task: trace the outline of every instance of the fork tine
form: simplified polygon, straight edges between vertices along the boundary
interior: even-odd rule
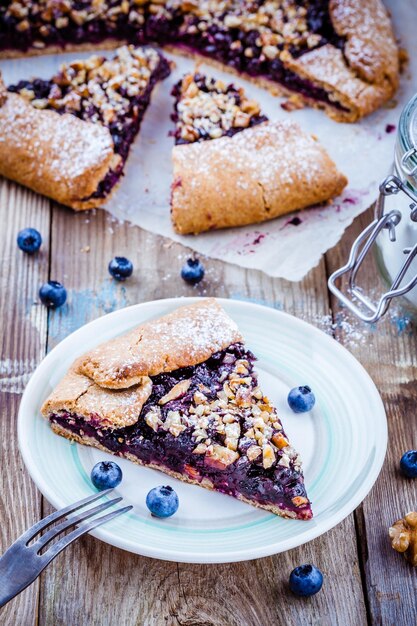
[[[76,511],[86,505],[93,502],[110,493],[114,489],[110,489],[104,490],[92,495],[55,512],[42,519],[27,530],[18,539],[19,543],[27,543],[35,536],[55,521],[60,519],[70,513]]]
[[[37,552],[41,550],[54,538],[67,529],[95,515],[116,504],[122,500],[122,497],[118,497],[103,503],[91,509],[82,512],[78,515],[67,519],[58,525],[53,527],[36,541],[36,542],[32,547],[37,549]]]
[[[48,565],[61,551],[81,536],[122,514],[132,509],[133,505],[129,505],[124,507],[93,520],[85,524],[81,524],[80,526],[51,546],[43,555],[39,557],[42,561],[42,569]]]

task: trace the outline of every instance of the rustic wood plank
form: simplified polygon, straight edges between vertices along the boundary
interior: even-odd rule
[[[416,411],[417,393],[417,328],[399,304],[394,304],[384,320],[372,327],[362,323],[346,313],[334,298],[332,303],[337,329],[337,336],[369,371],[382,395],[388,416],[389,436],[389,448],[381,474],[374,488],[356,513],[361,537],[361,549],[370,609],[373,624],[407,626],[416,623],[417,571],[409,566],[401,556],[392,550],[387,534],[388,526],[409,510],[417,510],[417,483],[402,477],[398,469],[399,461],[404,451],[417,447],[417,415]],[[329,272],[345,263],[351,242],[371,219],[370,212],[354,223],[340,245],[327,255]],[[367,293],[377,293],[384,288],[373,261],[364,273],[362,285]]]
[[[145,624],[150,626],[188,624],[238,625],[279,624],[341,624],[345,626],[366,624],[366,615],[359,570],[353,515],[323,538],[286,554],[241,564],[203,566],[181,565],[148,559],[126,553],[87,537],[71,547],[55,561],[43,576],[40,609],[40,624],[67,625]],[[210,260],[205,261],[207,271],[205,281],[193,289],[179,279],[179,271],[188,254],[182,247],[126,224],[120,224],[104,213],[78,214],[56,208],[53,215],[51,277],[65,282],[69,294],[68,305],[50,315],[49,348],[83,323],[115,308],[158,298],[185,295],[209,295],[249,299],[284,309],[327,329],[330,320],[324,262],[299,285],[271,279],[260,273]],[[304,602],[290,595],[286,586],[289,573],[295,565],[310,561],[316,563],[327,575],[323,591],[314,598]],[[123,285],[114,283],[107,273],[107,263],[115,254],[128,256],[135,265],[134,276]]]
[[[40,518],[41,510],[41,498],[23,465],[17,442],[17,414],[21,395],[30,376],[45,352],[47,311],[38,301],[37,294],[40,284],[46,280],[48,275],[50,208],[49,202],[4,180],[0,180],[0,248],[1,262],[0,285],[1,353],[0,374],[0,454],[2,469],[0,477],[0,554],[26,529]],[[6,624],[28,625],[36,623],[38,586],[37,582],[7,605],[1,612],[1,623]],[[42,234],[44,242],[40,252],[32,258],[24,254],[17,248],[16,237],[19,230],[28,226],[36,227]]]

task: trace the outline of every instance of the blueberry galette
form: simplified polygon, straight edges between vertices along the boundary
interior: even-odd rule
[[[62,65],[59,72],[49,80],[22,80],[18,84],[9,86],[0,105],[0,173],[14,180],[75,209],[86,209],[102,205],[121,178],[130,147],[138,132],[155,84],[169,74],[169,65],[165,58],[154,49],[125,46],[118,49],[111,60],[96,56]]]
[[[270,122],[261,114],[258,103],[246,98],[244,91],[198,74],[186,76],[174,89],[175,98],[176,144],[173,149],[173,180],[171,192],[171,215],[174,228],[179,234],[195,234],[205,231],[262,222],[316,204],[325,202],[340,194],[347,182],[316,138],[304,133],[298,125],[290,121]]]
[[[40,53],[65,49],[90,48],[95,45],[112,46],[122,39],[134,43],[155,42],[193,56],[202,56],[232,71],[246,76],[277,93],[295,93],[307,104],[324,109],[333,118],[342,121],[354,121],[378,108],[394,94],[398,85],[398,51],[389,18],[381,0],[106,0],[85,0],[78,2],[47,0],[7,0],[0,5],[0,55],[7,57],[19,53]]]
[[[308,519],[312,517],[311,505],[306,494],[299,456],[291,445],[274,408],[259,386],[254,367],[255,356],[246,348],[236,325],[214,300],[203,300],[195,304],[182,307],[159,319],[146,322],[125,335],[108,342],[79,358],[42,407],[42,412],[55,432],[69,439],[92,446],[166,473],[181,480],[236,497],[240,500],[288,518]]]

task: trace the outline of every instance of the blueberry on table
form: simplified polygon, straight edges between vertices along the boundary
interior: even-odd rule
[[[42,243],[42,236],[36,229],[32,228],[25,228],[19,232],[17,236],[17,242],[19,249],[28,254],[33,254],[37,252],[40,248]]]
[[[199,259],[195,258],[189,258],[182,268],[181,271],[181,276],[185,282],[194,285],[198,283],[203,279],[205,272],[204,266]]]
[[[323,575],[319,569],[313,565],[305,564],[294,568],[290,575],[289,585],[292,592],[296,595],[306,597],[311,596],[319,592],[322,587],[323,581]]]
[[[122,470],[114,461],[103,461],[96,464],[91,471],[91,480],[94,486],[99,490],[103,490],[116,487],[122,482]]]
[[[63,305],[66,301],[67,297],[67,293],[65,287],[59,282],[50,280],[46,283],[42,285],[39,291],[39,297],[42,303],[48,307],[54,309],[59,307]]]
[[[110,262],[108,266],[108,270],[112,277],[119,281],[123,281],[127,278],[131,276],[133,271],[133,266],[132,262],[128,259],[124,257],[114,257]]]
[[[401,458],[400,463],[400,468],[403,475],[409,478],[417,478],[417,450],[410,450],[405,452]]]
[[[314,407],[315,403],[315,397],[310,387],[306,385],[294,388],[289,392],[287,400],[290,407],[295,413],[301,413],[310,411]]]
[[[172,516],[177,511],[179,504],[178,496],[171,486],[158,486],[149,491],[146,498],[146,504],[152,515],[161,518],[166,518]]]

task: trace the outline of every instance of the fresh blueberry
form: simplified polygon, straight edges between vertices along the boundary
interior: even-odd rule
[[[158,486],[149,491],[146,498],[146,504],[152,515],[161,518],[166,518],[172,516],[177,511],[179,504],[178,496],[171,486]]]
[[[301,386],[291,389],[288,395],[288,403],[291,409],[296,413],[301,413],[309,411],[314,407],[315,403],[315,397],[310,387],[305,385],[306,386]]]
[[[59,282],[50,280],[46,283],[42,285],[39,291],[39,296],[42,303],[48,307],[53,309],[57,308],[61,306],[66,302],[67,296],[67,292],[64,286]]]
[[[182,268],[181,271],[181,276],[183,280],[190,284],[194,285],[200,282],[204,278],[205,270],[203,264],[196,258],[189,258]]]
[[[123,281],[130,277],[133,271],[133,266],[132,262],[128,259],[124,257],[114,257],[110,262],[108,268],[109,272],[113,278],[119,281]]]
[[[417,478],[417,450],[410,450],[405,452],[401,458],[400,463],[400,468],[402,472],[406,477],[411,478]]]
[[[98,490],[103,490],[116,487],[122,482],[122,470],[114,461],[103,461],[96,464],[91,471],[91,481]]]
[[[42,243],[42,238],[40,233],[36,229],[32,228],[25,228],[18,233],[17,238],[17,243],[19,248],[24,252],[28,254],[33,254],[37,252],[40,248]]]
[[[315,565],[305,564],[294,568],[290,575],[289,582],[290,589],[295,595],[307,597],[316,594],[322,588],[323,580],[323,574]]]

